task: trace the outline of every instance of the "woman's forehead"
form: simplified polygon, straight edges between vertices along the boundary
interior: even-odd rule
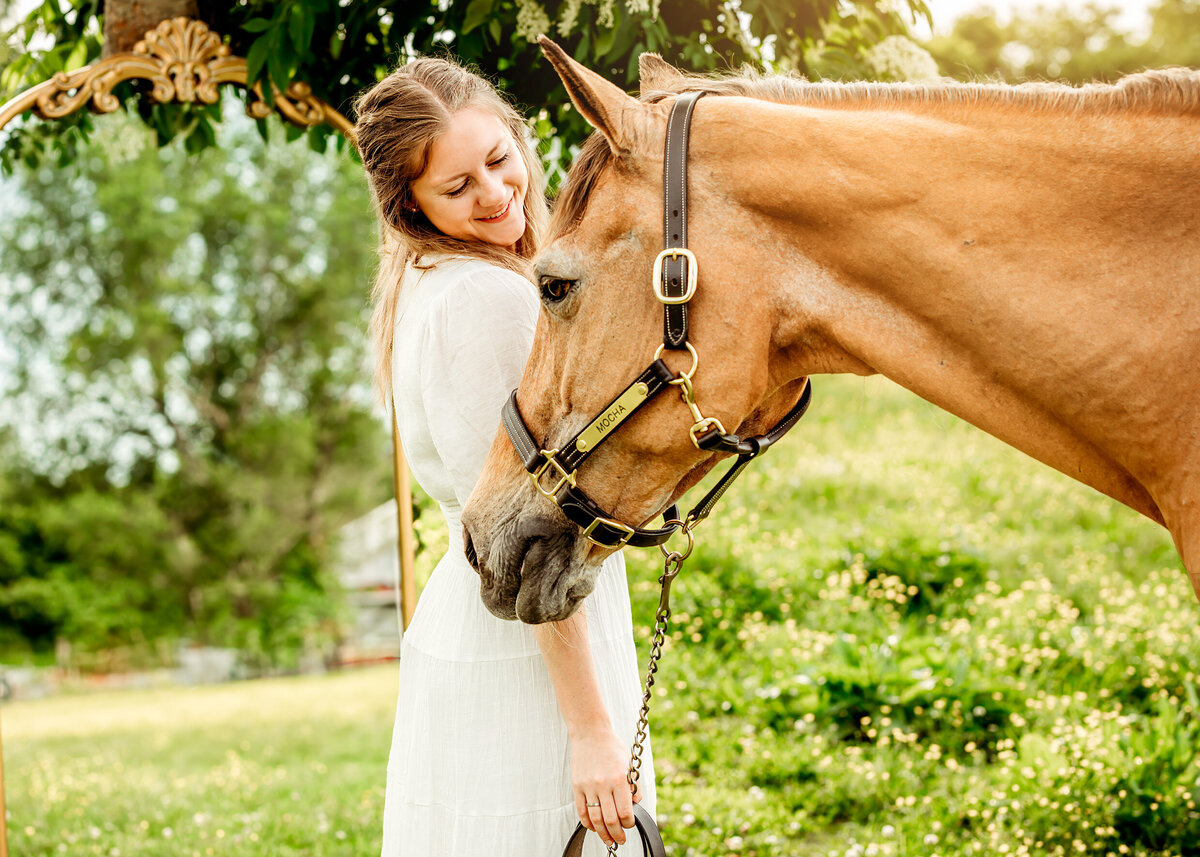
[[[491,112],[477,108],[464,108],[451,116],[445,130],[431,145],[428,164],[422,177],[431,184],[438,185],[453,181],[475,170],[480,164],[496,154],[496,150],[512,139],[510,132],[503,122]]]

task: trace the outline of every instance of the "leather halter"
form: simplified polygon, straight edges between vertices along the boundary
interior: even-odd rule
[[[584,536],[597,545],[611,549],[627,545],[645,547],[665,544],[682,526],[688,530],[706,517],[732,482],[751,461],[778,440],[803,416],[811,400],[811,379],[806,384],[798,402],[778,424],[764,435],[744,438],[726,432],[718,419],[704,417],[695,403],[692,376],[698,365],[698,353],[688,341],[688,304],[696,291],[698,272],[697,259],[687,247],[687,150],[692,111],[702,92],[690,92],[677,96],[668,120],[664,164],[664,248],[654,262],[653,287],[656,298],[664,305],[664,340],[649,366],[561,449],[541,449],[520,414],[515,389],[503,409],[502,422],[513,445],[539,494],[555,502],[569,519],[583,529]],[[663,514],[664,526],[657,529],[628,526],[614,519],[575,485],[578,468],[623,421],[669,386],[677,386],[695,421],[689,433],[696,448],[736,454],[738,460],[682,521],[674,504]],[[692,356],[692,368],[675,376],[660,358],[664,349],[685,350]]]

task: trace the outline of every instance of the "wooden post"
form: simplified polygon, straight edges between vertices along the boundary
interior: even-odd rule
[[[392,424],[394,480],[398,519],[398,539],[400,578],[399,592],[403,630],[408,628],[416,604],[416,593],[414,569],[415,563],[415,549],[413,529],[412,500],[410,476],[403,450],[394,409],[392,409]]]
[[[194,0],[106,0],[104,7],[104,16],[102,58],[107,58],[114,55],[132,51],[136,43],[144,38],[147,31],[155,28],[159,22],[177,17],[198,18],[198,3]]]

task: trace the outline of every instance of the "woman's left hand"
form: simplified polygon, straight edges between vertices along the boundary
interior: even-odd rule
[[[640,795],[634,795],[628,782],[629,750],[611,729],[571,738],[571,761],[572,783],[577,813],[583,825],[598,834],[607,846],[614,842],[624,844],[626,837],[624,830],[634,826],[633,803],[640,800]]]

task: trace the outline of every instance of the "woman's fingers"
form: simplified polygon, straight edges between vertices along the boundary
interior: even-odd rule
[[[590,818],[589,811],[586,805],[588,800],[580,791],[576,791],[574,795],[577,815],[584,827],[590,830],[595,830],[594,826]]]
[[[633,804],[635,800],[626,781],[617,787],[613,793],[619,823],[624,829],[634,828],[635,820],[633,812]]]
[[[586,809],[590,823],[584,825],[598,834],[606,846],[613,841],[611,835],[608,831],[604,821],[604,815],[602,807],[602,801],[597,798],[591,798],[587,804]]]
[[[601,809],[603,810],[603,822],[608,834],[607,842],[615,841],[619,844],[625,844],[625,834],[622,823],[621,811],[618,807],[614,793],[610,791],[600,796]],[[626,814],[632,822],[632,811],[628,810]]]

